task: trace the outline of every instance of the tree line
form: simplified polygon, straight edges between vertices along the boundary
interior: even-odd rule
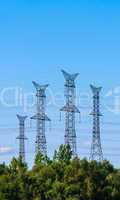
[[[103,162],[89,161],[85,159],[81,159],[77,157],[72,158],[72,153],[70,149],[69,145],[61,145],[58,151],[55,151],[53,158],[53,160],[39,153],[35,159],[34,166],[30,170],[25,162],[24,164],[21,158],[13,158],[11,162],[8,166],[4,163],[0,165],[0,200],[120,200],[120,170],[114,168],[114,166],[105,160]]]

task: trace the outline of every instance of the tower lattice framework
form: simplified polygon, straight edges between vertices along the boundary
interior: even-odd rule
[[[37,102],[36,109],[37,113],[32,117],[30,118],[36,120],[37,126],[37,128],[36,132],[37,130],[36,143],[36,154],[40,153],[44,155],[47,155],[47,147],[45,131],[45,122],[47,121],[51,121],[45,113],[45,109],[46,107],[45,102],[46,98],[45,91],[48,86],[50,85],[46,84],[48,85],[40,85],[37,83],[33,81],[33,84],[36,89],[36,94]]]
[[[103,87],[95,87],[92,85],[90,85],[93,95],[93,110],[91,114],[92,116],[93,114],[93,131],[92,140],[91,151],[90,160],[94,160],[99,161],[99,162],[103,160],[103,153],[101,144],[100,129],[100,116],[102,116],[100,112],[100,92],[102,88]]]
[[[27,138],[25,136],[25,121],[27,117],[28,116],[23,116],[17,115],[17,117],[19,121],[19,136],[17,138],[19,141],[19,156],[22,160],[22,162],[25,162],[25,140],[27,140]]]
[[[75,106],[76,91],[75,80],[79,74],[78,73],[74,74],[70,74],[63,70],[62,69],[63,76],[64,74],[65,82],[65,96],[66,102],[65,106],[59,110],[65,112],[65,144],[68,145],[66,144],[70,145],[73,157],[77,155],[77,145],[76,138],[75,121],[75,115],[76,113],[80,113],[79,109]]]

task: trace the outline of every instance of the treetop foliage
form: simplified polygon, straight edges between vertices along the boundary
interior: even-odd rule
[[[90,161],[90,162],[85,159],[81,160],[79,157],[72,158],[72,153],[68,145],[61,145],[58,151],[56,151],[52,160],[45,156],[39,153],[36,157],[34,165],[32,169],[28,169],[27,164],[23,163],[21,159],[12,158],[13,159],[8,167],[4,163],[0,165],[0,200],[120,200],[120,170],[116,169],[106,160],[100,163],[94,161]]]

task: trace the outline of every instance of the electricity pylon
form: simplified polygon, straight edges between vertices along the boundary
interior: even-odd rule
[[[75,115],[76,113],[80,114],[80,112],[78,108],[76,107],[75,102],[76,95],[75,92],[76,87],[75,84],[75,80],[79,74],[78,73],[74,74],[70,74],[63,70],[62,69],[63,76],[64,74],[65,82],[65,94],[66,102],[65,106],[59,110],[65,112],[65,144],[68,145],[66,144],[70,145],[73,157],[77,155],[77,146],[75,125]]]
[[[33,84],[36,89],[36,93],[37,101],[36,109],[37,113],[32,117],[30,118],[36,120],[37,124],[37,128],[36,145],[36,154],[40,153],[39,152],[44,155],[47,155],[47,147],[45,131],[45,122],[47,121],[51,121],[48,117],[45,112],[45,105],[46,107],[45,103],[46,97],[45,92],[46,88],[50,85],[40,85],[37,83],[33,81]]]
[[[26,138],[24,133],[25,131],[25,121],[27,117],[28,116],[23,116],[17,115],[17,117],[19,121],[19,136],[17,138],[19,141],[19,156],[22,160],[22,162],[25,162],[25,140],[27,140],[27,138]]]
[[[100,132],[100,116],[102,116],[100,112],[100,92],[102,88],[103,87],[95,87],[92,85],[90,85],[93,95],[93,110],[91,114],[92,116],[93,114],[93,129],[92,142],[91,149],[90,160],[94,160],[99,161],[99,162],[103,160],[103,155],[101,143]]]

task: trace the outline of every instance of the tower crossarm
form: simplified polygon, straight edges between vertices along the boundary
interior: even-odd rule
[[[79,74],[80,73],[70,74],[63,70],[61,70],[63,74],[66,81],[75,81],[75,80]]]
[[[33,116],[32,115],[31,119],[35,120],[39,119],[38,120],[51,121],[51,119],[45,114],[39,115],[41,114],[38,114]]]
[[[79,109],[74,105],[72,106],[67,105],[63,107],[60,109],[60,111],[67,112],[80,113]]]

